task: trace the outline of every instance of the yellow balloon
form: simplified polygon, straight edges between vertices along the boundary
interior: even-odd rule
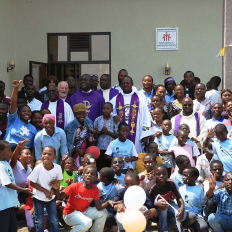
[[[142,213],[140,211],[136,210],[132,210],[125,212],[125,213],[122,219],[122,224],[126,232],[141,232],[145,229],[146,225],[146,219]]]

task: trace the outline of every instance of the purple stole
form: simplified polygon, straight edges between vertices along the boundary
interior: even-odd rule
[[[129,132],[128,139],[135,143],[136,131],[137,121],[139,106],[139,98],[137,94],[135,92],[131,97],[130,105],[129,118],[128,125],[129,123]],[[120,118],[120,122],[126,122],[125,117],[125,108],[123,95],[120,93],[119,93],[116,98],[116,106],[117,114],[118,114]]]
[[[56,126],[62,129],[64,129],[64,104],[63,99],[62,101],[59,97],[57,101],[56,116]],[[48,100],[42,104],[41,109],[48,109],[49,105],[49,100]]]

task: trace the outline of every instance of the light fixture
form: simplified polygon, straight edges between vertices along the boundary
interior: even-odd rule
[[[7,64],[7,72],[12,71],[14,70],[15,66],[15,61],[14,60],[10,60]]]
[[[165,75],[170,75],[170,65],[171,64],[167,63],[165,65]]]

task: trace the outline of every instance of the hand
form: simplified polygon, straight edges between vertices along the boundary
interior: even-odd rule
[[[52,198],[52,193],[47,190],[44,192],[44,193],[47,199],[48,198],[50,201]]]
[[[111,200],[108,200],[109,205],[112,207],[114,207],[115,204],[116,203]]]
[[[74,178],[68,178],[64,181],[68,184],[68,186],[73,183]]]
[[[146,174],[148,180],[150,181],[154,179],[155,179],[154,172],[152,170],[151,172]]]
[[[184,209],[180,208],[178,209],[178,213],[176,217],[176,218],[178,221],[182,221],[184,217]]]
[[[213,177],[211,173],[210,175],[209,182],[209,188],[214,189],[215,189],[216,185],[216,172]]]
[[[65,189],[64,186],[60,186],[59,192],[61,192]]]
[[[155,206],[161,209],[162,210],[167,210],[169,208],[169,204],[164,200],[161,200],[157,202],[156,201]]]
[[[82,175],[83,171],[83,168],[85,167],[81,166],[80,166],[77,172],[79,174],[77,175]]]
[[[199,181],[202,183],[205,181],[204,177],[203,179],[202,177]]]
[[[13,86],[14,88],[18,88],[20,84],[22,81],[23,80],[15,80],[11,83],[13,83]]]
[[[196,143],[196,144],[200,143],[197,139],[192,137],[191,140],[192,141]]]
[[[117,115],[116,114],[113,118],[114,123],[117,124],[120,122],[120,117]]]
[[[126,162],[130,162],[130,158],[129,157],[125,157],[124,160]]]
[[[98,135],[98,131],[97,128],[94,128],[93,133],[94,135]]]
[[[211,128],[207,135],[208,140],[209,139],[214,137],[215,135],[214,129],[212,128]]]
[[[31,140],[30,139],[26,139],[23,141],[18,142],[18,145],[17,146],[22,149],[27,147],[24,145]]]
[[[116,204],[118,205],[114,205],[115,212],[116,210],[118,213],[125,212],[125,208],[123,204]]]
[[[61,200],[57,200],[56,202],[56,206],[58,210],[63,211],[64,207],[62,205],[62,201]]]
[[[53,189],[58,190],[60,189],[60,184],[58,180],[54,180],[49,183],[49,184]]]
[[[131,171],[128,165],[127,167],[127,173],[131,172]]]
[[[145,175],[140,175],[139,178],[140,181],[143,181],[145,179]]]
[[[27,194],[30,195],[34,195],[31,190],[32,189],[26,188],[24,188],[22,192]]]
[[[67,152],[65,156],[62,157],[62,161],[66,161],[69,157],[69,152]]]
[[[171,169],[171,174],[173,174],[175,170],[175,168],[173,166]]]
[[[153,208],[149,210],[144,213],[145,218],[148,219],[152,218],[153,217],[157,217],[157,212],[155,208]]]
[[[155,136],[158,138],[162,135],[162,132],[161,131],[157,131]]]
[[[143,144],[145,146],[148,142],[149,137],[145,137],[141,139],[142,146]]]

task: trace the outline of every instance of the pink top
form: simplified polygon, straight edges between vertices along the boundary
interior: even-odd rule
[[[194,167],[195,167],[195,160],[193,158],[193,153],[192,146],[188,144],[184,145],[186,146],[181,147],[177,146],[173,146],[172,149],[172,150],[174,154],[175,158],[180,155],[185,155],[189,158],[191,166]],[[178,168],[176,164],[175,171],[175,172],[178,171]]]

